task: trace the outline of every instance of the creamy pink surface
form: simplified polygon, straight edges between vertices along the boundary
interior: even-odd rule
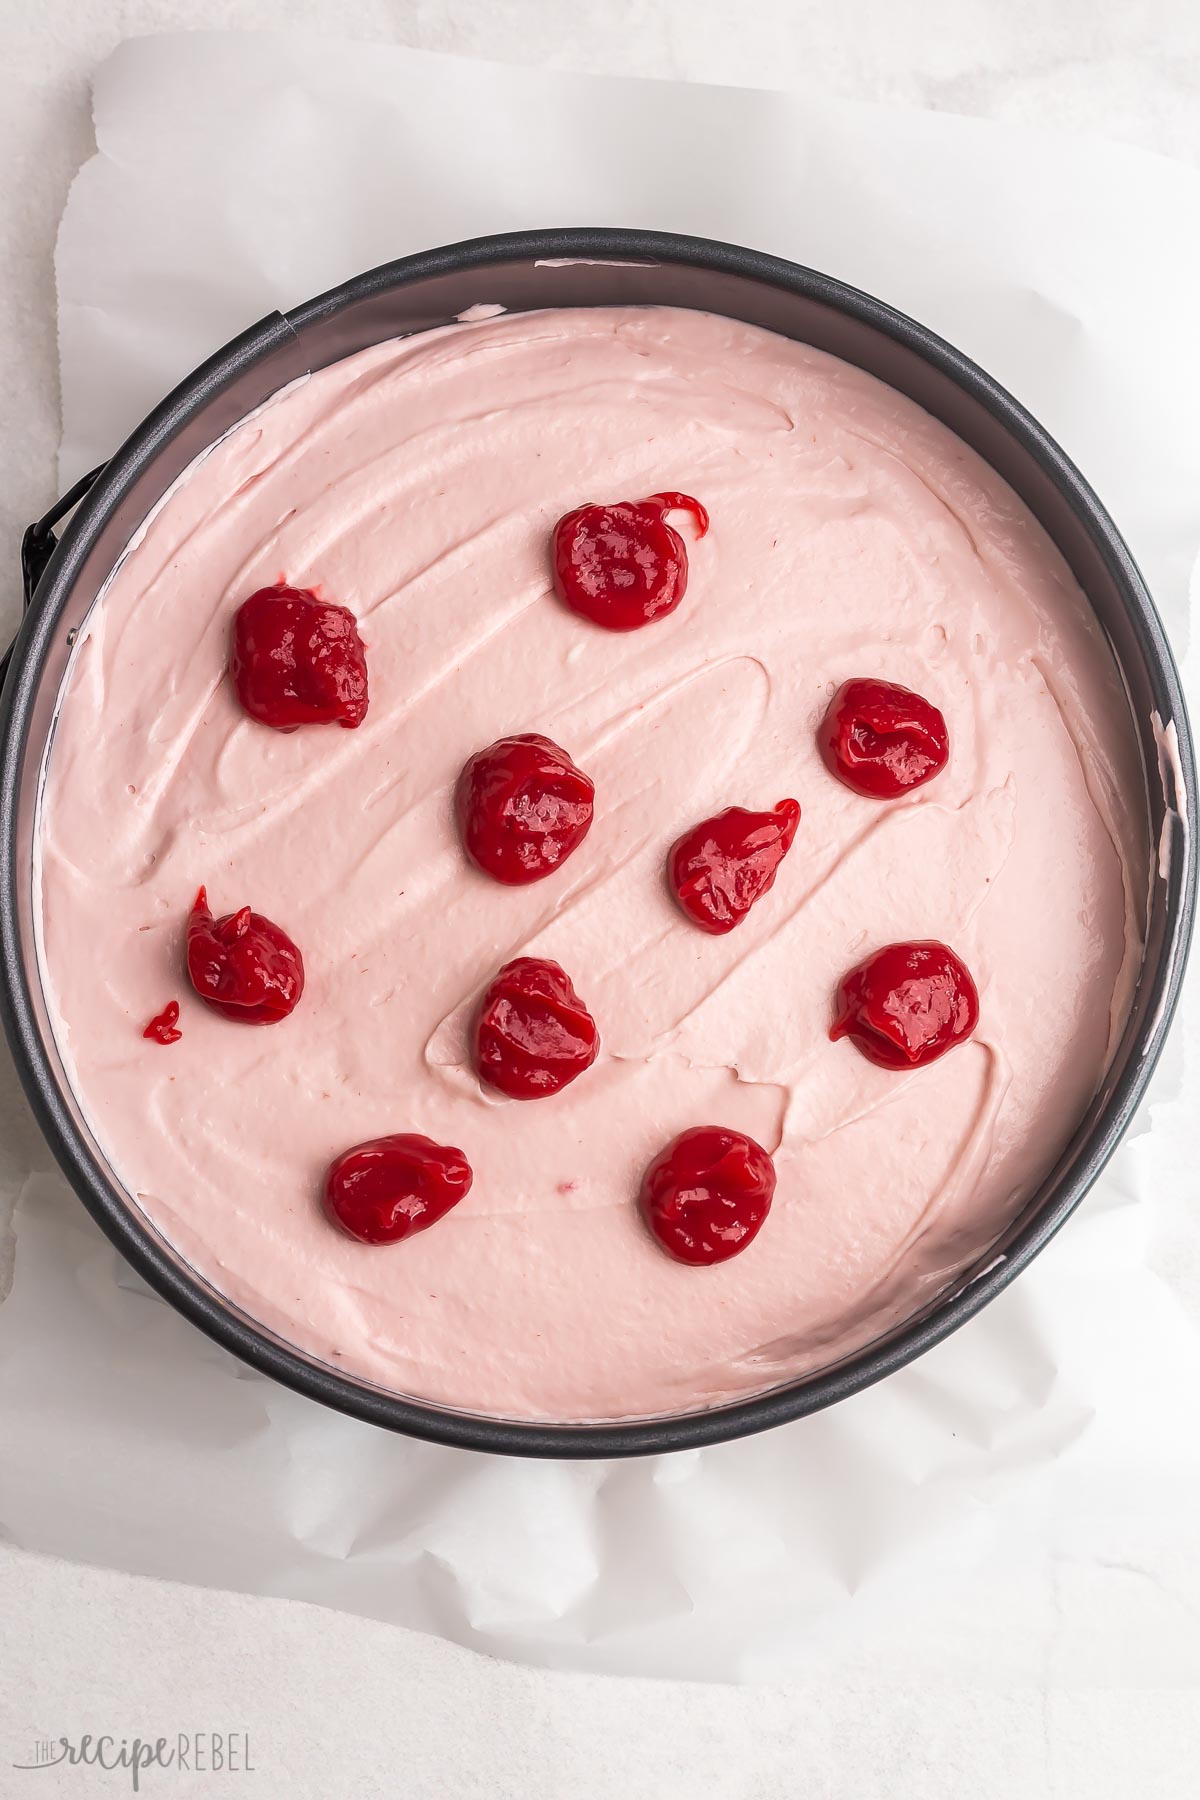
[[[1101,634],[1056,551],[1003,483],[944,428],[891,390],[831,357],[718,317],[665,310],[588,310],[491,319],[373,348],[285,391],[190,470],[121,565],[82,636],[49,760],[41,832],[43,960],[60,1042],[81,1103],[122,1181],[173,1244],[247,1313],[341,1369],[435,1401],[527,1418],[582,1419],[691,1409],[770,1386],[854,1348],[913,1310],[997,1235],[1064,1146],[1100,1079],[1136,979],[1146,854],[1141,780],[1125,696]],[[287,577],[353,608],[369,649],[371,707],[363,727],[278,734],[242,716],[225,675],[231,614],[253,588]],[[549,591],[548,536],[558,515],[585,500],[636,498],[667,487],[695,493],[713,515],[678,612],[634,635],[607,634],[563,609]],[[506,732],[545,732],[595,778],[596,825],[554,878],[506,890],[467,866],[452,827],[451,787],[466,756]],[[975,1039],[919,1074],[885,1073],[827,1035],[837,977],[875,946],[905,937],[946,939],[975,972],[983,1011]],[[646,1235],[633,1204],[643,1167],[675,1132],[701,1122],[745,1129],[775,1154],[779,1185],[771,1217],[746,1253],[711,1270],[674,1265]],[[465,1062],[465,1019],[498,963],[530,951],[560,960],[599,1021],[601,1060],[558,1098],[523,1105],[484,1094]],[[356,1140],[411,1129],[464,1148],[476,1174],[470,1197],[433,1230],[391,1249],[362,1247],[327,1224],[317,1200],[327,1162]],[[936,782],[891,805],[855,797],[823,769],[813,733],[837,684],[866,674],[919,688],[946,713],[953,758]],[[675,910],[662,878],[666,851],[681,830],[728,804],[766,808],[788,795],[804,807],[798,838],[769,896],[725,939],[702,935]],[[255,1030],[215,1018],[187,989],[180,961],[185,914],[200,882],[219,912],[249,903],[284,926],[304,950],[309,985],[289,1021]],[[168,1049],[143,1041],[142,1026],[174,995],[184,1039]]]

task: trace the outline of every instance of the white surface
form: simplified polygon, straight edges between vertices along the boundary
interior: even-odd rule
[[[1150,1661],[1142,1700],[1128,1692],[1097,1698],[1096,1687],[1115,1678],[1111,1658],[1131,1629],[1143,1643],[1196,1647],[1195,1572],[1185,1525],[1163,1492],[1163,1537],[1178,1544],[1176,1567],[1138,1564],[1118,1521],[1110,1542],[1080,1541],[1069,1504],[1060,1523],[1070,1552],[1058,1562],[1044,1696],[1012,1691],[1028,1681],[998,1649],[986,1618],[969,1621],[980,1656],[963,1669],[923,1663],[919,1692],[902,1651],[888,1669],[860,1638],[839,1700],[816,1702],[808,1689],[753,1697],[588,1683],[495,1670],[409,1635],[284,1606],[130,1584],[24,1559],[7,1568],[2,1630],[35,1614],[40,1645],[78,1629],[78,1599],[95,1597],[77,1668],[48,1657],[45,1690],[5,1696],[21,1717],[4,1728],[0,1757],[17,1731],[79,1728],[105,1710],[118,1730],[141,1724],[146,1706],[174,1730],[191,1711],[179,1701],[180,1665],[158,1659],[158,1635],[186,1634],[188,1676],[215,1656],[225,1664],[226,1700],[259,1709],[275,1755],[260,1791],[330,1793],[391,1792],[388,1769],[408,1770],[415,1792],[693,1793],[698,1785],[731,1794],[867,1792],[855,1771],[895,1765],[890,1793],[1187,1793],[1194,1764],[1194,1698],[1177,1690],[1196,1681],[1195,1660]],[[1090,14],[1061,7],[1035,21],[1025,7],[953,14],[922,8],[918,66],[894,78],[904,96],[932,97],[930,68],[957,68],[962,97],[998,110],[1059,93],[1065,119],[1092,105],[1091,124],[1115,108],[1126,132],[1187,131],[1183,97],[1154,46],[1182,40],[1191,9],[1159,6],[1090,30],[1099,57],[1054,65]],[[683,7],[672,9],[685,56],[715,56],[724,76],[771,81],[787,56],[804,55],[808,74],[827,72],[847,91],[879,80],[881,54],[897,56],[905,9],[892,8],[887,37],[854,45],[854,8],[816,28],[802,8],[763,8],[754,20],[727,11],[723,35],[707,29],[719,8],[686,8],[696,36],[686,35]],[[330,1668],[346,1676],[337,1702],[312,1727],[311,1708],[290,1710],[280,1730],[279,1669],[266,1647],[294,1630],[300,1692],[330,1692]],[[454,47],[518,56],[530,53],[529,8],[475,13],[475,37]],[[670,66],[661,8],[620,9],[639,20],[630,66],[709,74],[713,63]],[[52,477],[9,433],[5,496],[31,491],[16,517],[32,514],[52,489]],[[1195,1225],[1166,1216],[1152,1254],[1178,1279],[1195,1270]],[[15,392],[35,357],[37,335],[14,333],[8,418],[32,416],[28,393]],[[56,168],[50,155],[35,182],[27,223],[51,227]],[[16,231],[6,247],[16,278],[37,269],[37,238]],[[37,1153],[33,1129],[17,1115],[3,1146],[14,1162]],[[577,53],[607,67],[626,52],[593,28]],[[470,1744],[443,1729],[442,1705],[479,1721]],[[988,1562],[987,1531],[953,1548],[970,1568]],[[91,15],[79,8],[73,46],[54,67],[86,52]],[[71,113],[37,117],[40,139],[56,144]],[[39,313],[39,285],[15,280],[5,293]],[[756,68],[734,64],[754,52],[769,13],[779,44],[762,47]],[[560,1757],[546,1756],[547,1728],[566,1717]],[[95,1673],[112,1658],[125,1663],[118,1692]],[[610,1754],[615,1720],[627,1731],[626,1762]],[[52,42],[46,28],[28,46],[29,68]],[[445,30],[443,9],[421,9],[426,31]],[[1164,1166],[1158,1172],[1183,1209],[1183,1183]],[[219,1648],[231,1630],[239,1651],[236,1668]],[[1031,1530],[1030,1568],[1050,1547]],[[963,1692],[988,1669],[986,1699]],[[216,1686],[204,1690],[206,1711],[219,1711]],[[19,104],[4,121],[10,131],[22,124]],[[1011,72],[1007,83],[989,73],[989,63]],[[1063,1693],[1063,1669],[1072,1664],[1071,1693]],[[403,1694],[400,1717],[385,1700]],[[1114,62],[1113,44],[1132,54]]]
[[[433,1640],[297,1604],[255,1602],[25,1559],[6,1580],[5,1601],[20,1623],[34,1610],[21,1650],[33,1653],[20,1682],[0,1684],[0,1793],[8,1800],[126,1796],[128,1777],[56,1770],[16,1775],[7,1766],[37,1732],[89,1728],[144,1735],[199,1726],[249,1731],[254,1778],[144,1776],[146,1800],[260,1800],[611,1800],[1194,1800],[1200,1735],[1194,1691],[1168,1678],[1121,1689],[1096,1682],[978,1688],[968,1683],[913,1684],[902,1669],[829,1688],[807,1684],[754,1690],[548,1674],[487,1662]]]

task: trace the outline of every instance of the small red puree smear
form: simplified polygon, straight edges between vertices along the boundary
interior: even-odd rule
[[[595,1023],[560,964],[547,960],[523,956],[503,966],[485,992],[475,1018],[472,1038],[475,1068],[479,1078],[513,1099],[526,1100],[555,1094],[589,1068],[599,1053],[599,1036]]]
[[[371,1140],[344,1152],[332,1163],[325,1182],[324,1199],[327,1214],[350,1235],[369,1245],[396,1243],[432,1226],[464,1198],[472,1185],[473,1173],[463,1153],[418,1134],[398,1134]]]
[[[708,1126],[683,1131],[651,1164],[643,1180],[639,1203],[647,1226],[662,1248],[677,1261],[698,1266],[724,1262],[748,1247],[769,1213],[777,1177],[771,1156],[751,1138],[734,1130]]]
[[[508,885],[525,885],[550,875],[581,843],[593,821],[594,785],[563,750],[543,736],[528,734],[503,738],[472,756],[463,768],[456,788],[456,813],[466,853],[483,872]]]
[[[368,709],[368,689],[365,653],[354,615],[344,607],[319,600],[312,591],[281,585],[259,589],[240,606],[233,620],[230,672],[241,705],[253,719],[286,733],[309,723],[337,723],[349,729],[360,725]]]
[[[830,704],[817,738],[826,766],[843,783],[863,796],[888,799],[931,780],[947,765],[950,741],[944,715],[929,701],[905,687],[871,678],[844,682]]]
[[[142,1033],[144,1038],[163,1045],[170,1045],[180,1040],[183,1034],[177,1027],[180,1009],[177,1001],[171,1000],[162,1011],[151,1020]]]
[[[772,887],[780,863],[792,845],[802,813],[798,802],[786,798],[769,811],[758,812],[732,807],[694,827],[676,842],[670,853],[668,867],[669,882],[683,911],[700,928],[715,935],[729,932],[743,920],[753,905]]]
[[[188,922],[186,956],[188,976],[201,1000],[224,1017],[253,1025],[280,1021],[294,1010],[304,990],[303,958],[293,941],[272,921],[246,907],[215,920],[209,908],[204,886],[200,888]]]
[[[932,1062],[972,1035],[979,1018],[978,990],[961,958],[937,940],[891,944],[864,960],[842,978],[837,993],[837,1015],[829,1036],[835,1040],[849,1036],[863,1055],[879,1066],[892,1070],[916,1069]]]
[[[560,518],[553,533],[554,586],[560,598],[573,610],[611,631],[632,631],[672,612],[684,596],[688,577],[688,551],[682,536],[666,522],[665,513],[677,510],[691,512],[702,538],[709,528],[709,516],[703,505],[689,495],[666,491],[641,501],[583,505]]]

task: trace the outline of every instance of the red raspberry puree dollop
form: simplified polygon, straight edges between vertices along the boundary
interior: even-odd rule
[[[897,684],[873,679],[854,679],[843,684],[832,699],[818,739],[826,766],[846,785],[862,795],[880,799],[893,798],[932,779],[945,768],[949,755],[949,738],[944,716],[934,705],[919,694]]]
[[[561,599],[574,611],[611,631],[631,631],[673,612],[685,594],[688,580],[688,550],[680,533],[665,520],[667,511],[688,511],[695,520],[700,538],[709,531],[709,513],[699,501],[681,492],[663,492],[642,501],[582,505],[558,520],[553,537],[554,586]]]
[[[800,805],[793,799],[782,800],[770,811],[754,812],[734,806],[694,827],[676,842],[669,856],[668,871],[671,887],[684,913],[702,929],[713,934],[726,934],[741,922],[759,899],[773,886],[780,863],[792,845],[801,817]]]
[[[776,1173],[770,1154],[744,1133],[705,1125],[684,1131],[652,1162],[643,1179],[640,1206],[649,1229],[663,1249],[676,1260],[695,1266],[721,1263],[745,1250],[760,1230],[768,1214],[776,1186]]]
[[[304,968],[300,950],[280,927],[248,906],[214,919],[203,885],[197,895],[187,926],[186,963],[192,986],[206,1005],[228,1019],[247,1024],[266,1024],[281,1021],[295,1009],[304,990]]]
[[[354,615],[347,608],[319,599],[313,592],[280,584],[255,591],[238,609],[233,620],[230,674],[241,705],[254,720],[286,733],[312,723],[335,723],[355,729],[367,714],[368,688],[365,652]]]
[[[167,1046],[181,1040],[183,1033],[177,1028],[180,1010],[178,1001],[172,1000],[153,1018],[149,1021],[142,1034],[145,1039]]]
[[[472,1170],[461,1150],[438,1144],[421,1134],[394,1134],[365,1142],[337,1156],[327,1174],[324,1192],[325,1207],[331,1218],[350,1235],[372,1246],[398,1242],[432,1226],[465,1197],[472,1185]]]
[[[599,1035],[594,1021],[562,967],[549,959],[522,957],[506,963],[486,990],[476,1015],[473,1038],[475,1068],[481,1079],[513,1099],[532,1099],[556,1094],[590,1067],[599,1053]]]
[[[544,736],[528,734],[503,738],[471,757],[462,770],[456,789],[456,814],[465,849],[478,868],[506,885],[526,885],[553,873],[583,840],[592,825],[594,785],[565,752]]]
[[[867,1059],[887,1069],[916,1069],[933,1062],[974,1033],[979,1017],[979,1001],[975,983],[963,961],[943,943],[930,941],[889,944],[849,970],[839,983],[836,1020],[828,1035],[834,1040],[848,1036]]]

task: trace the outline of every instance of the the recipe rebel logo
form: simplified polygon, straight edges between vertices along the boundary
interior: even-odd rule
[[[34,1772],[55,1767],[94,1768],[108,1773],[126,1771],[132,1792],[140,1793],[142,1775],[151,1770],[221,1775],[256,1773],[248,1731],[199,1731],[143,1738],[87,1733],[74,1738],[63,1736],[36,1739],[31,1757],[11,1762],[14,1770]]]

